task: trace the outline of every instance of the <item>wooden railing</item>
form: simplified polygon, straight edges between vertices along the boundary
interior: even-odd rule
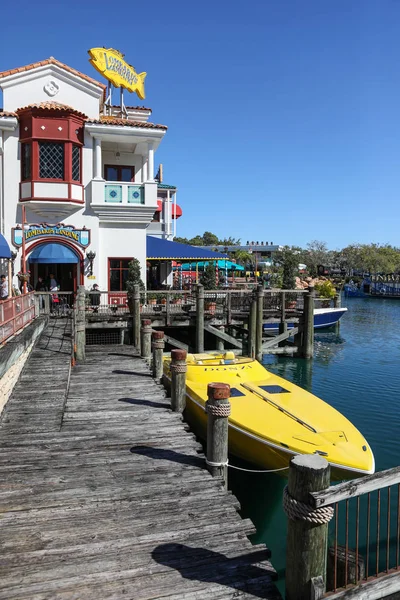
[[[289,519],[288,524],[286,578],[286,597],[290,600],[300,598],[330,598],[334,600],[349,598],[356,598],[372,600],[400,592],[400,466],[361,478],[329,487],[329,465],[323,458],[311,455],[307,457],[295,457],[290,464],[288,487],[285,493],[284,506]],[[296,509],[296,502],[307,517],[296,515],[291,505]],[[301,569],[296,568],[300,561],[303,565]]]
[[[0,344],[2,344],[8,339],[14,335],[26,325],[34,319],[36,315],[34,293],[16,296],[0,302]]]

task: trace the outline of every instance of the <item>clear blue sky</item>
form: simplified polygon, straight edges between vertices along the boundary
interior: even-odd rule
[[[231,235],[247,240],[304,245],[312,239],[325,240],[332,249],[354,242],[399,243],[400,156],[400,0],[229,0],[126,2],[43,1],[35,2],[6,2],[1,9],[3,25],[0,40],[0,71],[52,56],[92,76],[98,75],[88,62],[87,48],[105,45],[120,49],[138,71],[147,70],[146,101],[140,102],[136,95],[129,98],[129,104],[142,104],[153,108],[153,121],[170,126],[155,159],[164,164],[165,181],[178,186],[178,201],[184,213],[178,224],[178,234],[190,237],[209,229],[221,237]]]

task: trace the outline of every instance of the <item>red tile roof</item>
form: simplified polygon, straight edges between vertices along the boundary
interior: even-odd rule
[[[59,61],[53,57],[40,61],[21,67],[5,71],[0,73],[0,79],[17,73],[21,73],[27,71],[43,66],[54,64],[68,71],[73,74],[78,76],[84,79],[89,82],[98,86],[105,90],[107,86],[73,68]]]
[[[2,111],[4,110],[1,107],[0,109],[0,117],[17,117],[17,114],[13,112]]]
[[[168,128],[167,126],[148,122],[134,121],[126,119],[111,117],[107,116],[103,116],[98,120],[88,119],[87,122],[89,123],[105,125],[113,125],[131,127],[135,127],[153,129],[160,129],[167,130]]]
[[[16,112],[21,112],[32,108],[36,108],[48,110],[65,111],[71,112],[82,117],[87,118],[85,114],[79,111],[68,105],[61,104],[56,102],[48,101],[40,103],[36,103],[20,108],[18,108]]]

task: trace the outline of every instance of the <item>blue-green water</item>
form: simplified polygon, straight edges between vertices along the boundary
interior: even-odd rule
[[[400,465],[400,300],[383,300],[350,298],[343,301],[348,310],[341,320],[339,333],[331,329],[315,333],[315,353],[313,361],[265,356],[266,368],[304,388],[331,404],[349,419],[363,434],[371,446],[375,456],[377,471]],[[230,486],[242,504],[242,515],[251,518],[258,530],[252,541],[256,543],[263,542],[272,550],[272,562],[282,581],[284,574],[286,526],[286,518],[281,507],[282,491],[286,483],[285,479],[272,474],[248,474],[229,469]]]

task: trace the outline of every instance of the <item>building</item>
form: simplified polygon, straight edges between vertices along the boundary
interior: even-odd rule
[[[3,107],[0,111],[0,231],[16,252],[15,271],[20,269],[23,250],[26,257],[26,266],[31,272],[31,284],[35,284],[39,275],[47,278],[52,272],[63,290],[75,290],[80,284],[88,287],[97,282],[102,290],[123,291],[129,262],[134,256],[141,262],[142,280],[146,281],[146,237],[148,233],[161,239],[172,240],[176,231],[176,218],[183,213],[176,203],[176,188],[165,184],[154,176],[155,153],[167,130],[167,126],[151,122],[151,109],[141,106],[125,107],[121,92],[121,106],[111,104],[111,87],[52,58],[0,73],[0,87],[3,92]]]

